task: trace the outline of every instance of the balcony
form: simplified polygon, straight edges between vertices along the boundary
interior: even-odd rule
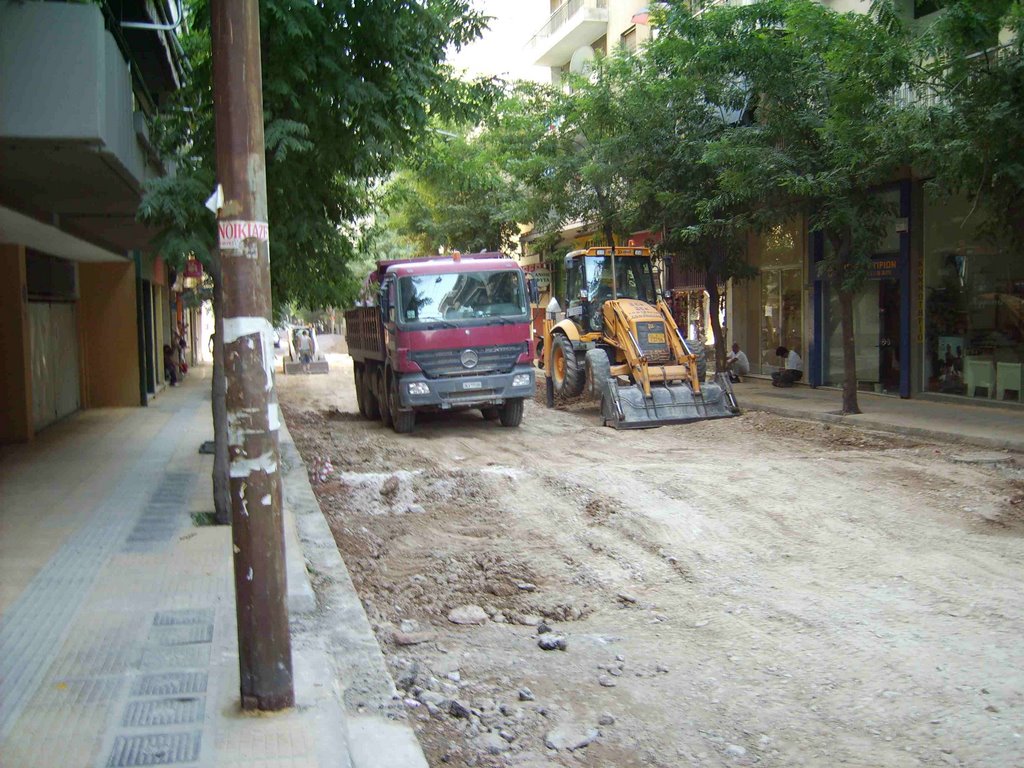
[[[608,21],[607,0],[568,0],[556,9],[546,22],[527,44],[527,50],[534,56],[535,64],[542,66],[555,67],[563,65],[569,61],[574,51],[584,45],[589,45],[607,33]]]

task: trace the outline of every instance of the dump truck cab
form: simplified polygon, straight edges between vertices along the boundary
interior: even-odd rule
[[[546,376],[547,405],[584,394],[601,402],[603,423],[618,428],[648,427],[736,415],[738,409],[727,377],[716,376],[716,381],[704,386],[706,367],[703,344],[683,338],[668,307],[656,290],[651,254],[647,248],[597,247],[569,252],[565,258],[566,285],[565,312],[554,300],[546,313],[540,356]]]

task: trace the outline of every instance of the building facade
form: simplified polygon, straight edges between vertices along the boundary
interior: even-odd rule
[[[855,299],[854,316],[858,387],[861,391],[904,397],[950,396],[1010,404],[1024,401],[1024,254],[1007,252],[986,236],[986,213],[963,198],[938,198],[929,191],[927,181],[910,171],[876,193],[890,203],[893,222],[873,259],[869,277]],[[780,345],[796,351],[804,361],[808,385],[840,387],[844,378],[838,304],[835,288],[817,272],[829,244],[819,233],[810,233],[806,220],[798,219],[746,238],[747,259],[758,271],[754,278],[727,286],[725,308],[701,306],[701,275],[671,274],[671,298],[682,325],[711,342],[706,320],[709,312],[719,310],[727,343],[738,342],[746,352],[754,375],[768,376],[783,364],[774,352]],[[552,6],[552,12],[526,49],[537,63],[551,67],[552,82],[590,56],[582,46],[609,53],[617,42],[649,40],[652,34],[644,3],[581,0]],[[901,0],[896,6],[912,29],[922,30],[938,17],[935,3]],[[822,0],[837,12],[868,11],[868,0]],[[562,246],[584,247],[590,243],[586,232],[565,232]],[[558,286],[558,258],[535,268],[551,267],[549,282]],[[700,5],[749,4],[749,0],[721,0]],[[636,245],[650,244],[637,235]]]
[[[162,345],[172,339],[168,269],[148,245],[153,233],[135,220],[145,180],[166,173],[149,138],[148,126],[166,95],[178,88],[184,59],[174,32],[175,12],[166,6],[136,0],[109,0],[97,3],[47,2],[0,2],[0,342],[0,396],[5,404],[0,421],[0,443],[25,441],[52,422],[81,408],[143,405],[164,383]]]

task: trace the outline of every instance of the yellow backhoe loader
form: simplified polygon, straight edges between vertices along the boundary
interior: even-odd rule
[[[538,353],[546,375],[547,406],[584,394],[600,401],[603,424],[620,429],[643,428],[738,415],[739,409],[727,374],[717,374],[712,382],[704,383],[706,364],[703,345],[684,339],[665,301],[656,293],[650,251],[644,247],[598,247],[570,252],[565,258],[567,307],[563,311],[554,298],[546,311],[543,336]]]

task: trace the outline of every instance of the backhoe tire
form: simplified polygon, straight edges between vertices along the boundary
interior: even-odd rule
[[[521,422],[524,410],[524,402],[523,398],[507,399],[501,407],[499,415],[501,425],[504,427],[518,427]]]
[[[584,369],[576,355],[572,342],[566,335],[559,333],[553,337],[551,354],[552,370],[552,378],[556,396],[563,400],[576,397],[582,393],[584,385]]]
[[[585,391],[588,398],[600,400],[604,391],[607,381],[611,379],[610,368],[610,360],[605,350],[598,348],[587,350],[585,357]]]
[[[698,381],[704,384],[707,370],[707,360],[705,347],[699,340],[693,339],[686,339],[684,343],[690,353],[696,356],[697,360],[697,367]]]
[[[500,407],[494,406],[489,406],[480,409],[483,419],[489,421],[495,421],[499,419],[501,411]]]

